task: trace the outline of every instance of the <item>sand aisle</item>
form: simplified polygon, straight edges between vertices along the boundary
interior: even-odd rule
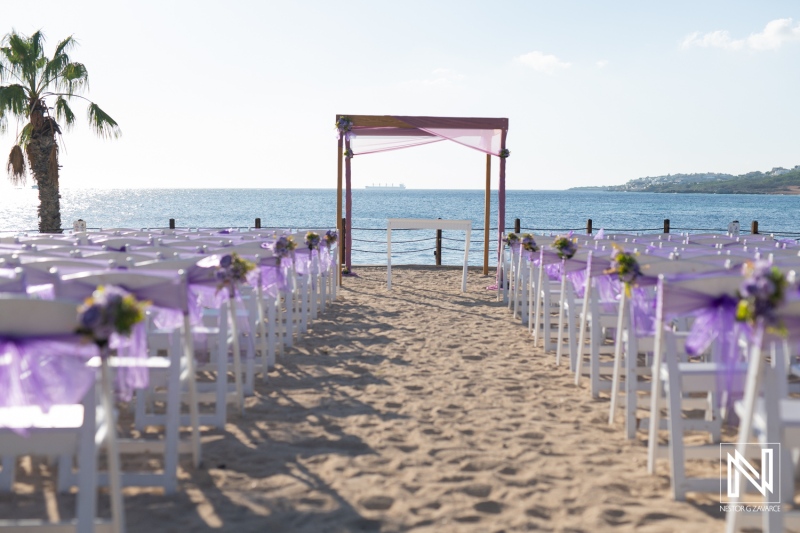
[[[483,288],[489,282],[476,271],[470,272],[468,294],[459,293],[461,270],[396,268],[392,293],[385,290],[385,268],[361,268],[357,279],[347,279],[335,306],[314,323],[313,331],[279,361],[268,385],[259,385],[256,397],[248,399],[245,416],[231,418],[225,432],[205,432],[205,471],[184,473],[179,493],[168,498],[152,492],[126,491],[129,531],[161,532],[222,530],[239,532],[448,531],[721,531],[723,522],[691,504],[671,501],[667,479],[646,474],[646,447],[627,442],[621,429],[607,427],[607,401],[592,401],[587,390],[574,388],[567,367],[556,368],[553,357],[534,348],[526,330]]]

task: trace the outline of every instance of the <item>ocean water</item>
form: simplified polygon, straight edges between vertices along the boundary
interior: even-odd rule
[[[514,218],[519,218],[523,229],[546,234],[585,229],[587,219],[592,218],[594,229],[639,232],[660,232],[665,218],[670,219],[673,232],[724,231],[731,220],[739,220],[743,230],[749,229],[751,221],[758,220],[761,233],[780,232],[800,234],[800,224],[795,216],[800,210],[800,196],[671,194],[580,191],[527,191],[507,190],[506,227],[513,228]],[[82,218],[90,228],[129,227],[133,228],[166,227],[171,217],[179,227],[205,227],[220,228],[253,226],[255,217],[261,217],[263,227],[320,228],[336,227],[336,191],[327,189],[61,189],[63,229],[70,229],[74,220]],[[358,264],[386,264],[386,218],[422,218],[471,219],[473,223],[470,264],[482,265],[484,192],[476,190],[353,190],[353,263]],[[5,234],[36,229],[37,191],[29,189],[7,189],[0,192],[0,233]],[[435,264],[433,230],[393,232],[393,264]],[[443,264],[460,264],[463,257],[463,232],[444,232]],[[497,196],[492,195],[491,228],[497,227]],[[493,232],[489,251],[497,250]]]

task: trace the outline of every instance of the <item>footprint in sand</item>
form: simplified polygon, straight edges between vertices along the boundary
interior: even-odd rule
[[[473,505],[473,509],[479,512],[490,514],[501,514],[503,507],[499,502],[493,501],[484,501]]]
[[[384,496],[370,496],[360,501],[359,504],[363,507],[368,510],[373,510],[380,511],[389,509],[394,503],[394,499],[390,497]]]
[[[603,511],[601,517],[604,521],[610,525],[621,525],[630,521],[625,519],[625,511],[621,509],[614,508],[610,508]]]
[[[464,487],[464,488],[460,490],[466,494],[474,497],[481,498],[485,498],[489,496],[492,490],[492,486],[487,484],[475,484]]]
[[[551,510],[546,507],[537,507],[539,506],[530,508],[525,511],[527,515],[536,518],[547,520],[549,520],[551,516]]]
[[[680,520],[684,520],[684,518],[676,515],[658,512],[653,512],[645,515],[638,521],[637,526],[641,526],[655,522],[663,520],[675,519]]]

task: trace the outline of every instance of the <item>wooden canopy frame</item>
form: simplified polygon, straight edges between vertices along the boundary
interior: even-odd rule
[[[353,134],[359,135],[426,136],[436,137],[435,133],[427,132],[426,128],[440,128],[487,130],[501,130],[500,153],[505,151],[509,122],[507,118],[484,118],[405,116],[355,115],[336,114],[336,124],[342,117],[351,121]],[[347,242],[340,242],[338,264],[339,277],[341,281],[342,264],[350,268],[352,203],[351,184],[351,157],[344,157],[345,148],[350,154],[350,138],[346,135],[339,135],[337,149],[337,228],[340,236],[344,234]],[[489,264],[489,243],[491,195],[491,157],[498,154],[486,153],[483,274],[488,276]],[[506,157],[501,156],[498,189],[498,245],[505,227],[505,173]],[[346,199],[346,228],[343,227],[343,191]],[[381,130],[370,130],[375,127]],[[343,184],[343,175],[346,180]]]

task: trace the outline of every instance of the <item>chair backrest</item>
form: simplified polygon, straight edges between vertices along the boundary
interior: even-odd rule
[[[0,268],[0,293],[15,294],[26,294],[27,290],[22,269],[18,267],[13,269]]]
[[[679,274],[672,276],[661,274],[659,278],[661,294],[658,301],[664,315],[675,316],[683,316],[706,307],[714,300],[724,297],[735,298],[743,279],[739,272],[731,271],[711,271],[702,273],[683,275]]]
[[[187,269],[197,264],[199,260],[210,256],[199,256],[199,257],[180,259],[150,260],[137,263],[132,267],[136,270],[174,270]]]
[[[34,336],[57,335],[73,334],[78,326],[78,314],[75,302],[38,300],[19,297],[11,297],[0,294],[0,336],[22,338]]]
[[[84,252],[82,257],[93,259],[100,259],[113,260],[121,265],[143,261],[152,260],[156,257],[154,253],[141,253],[131,252],[105,251],[99,250],[95,253],[91,252]]]
[[[55,293],[57,298],[81,301],[91,295],[98,286],[105,285],[117,286],[135,295],[137,299],[149,301],[154,305],[162,308],[177,309],[184,312],[188,311],[188,292],[186,278],[174,271],[110,271],[73,274],[62,276],[59,283],[55,284]]]

